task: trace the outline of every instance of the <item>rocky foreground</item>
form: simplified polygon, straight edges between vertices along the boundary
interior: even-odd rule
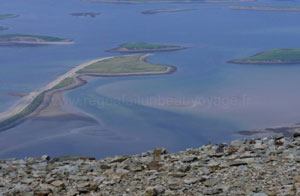
[[[126,155],[98,160],[88,157],[59,157],[52,159],[46,155],[40,158],[27,158],[23,160],[0,160],[0,195],[44,196],[63,195],[71,196],[80,195],[102,196],[109,195],[127,196],[183,195],[195,196],[210,195],[224,195],[237,196],[242,195],[259,196],[300,195],[300,134],[295,133],[294,137],[286,138],[279,134],[270,138],[254,139],[250,140],[242,139],[233,142],[229,145],[224,144],[203,146],[197,149],[189,149],[182,152],[168,153],[163,149],[156,149],[152,152],[131,156]]]

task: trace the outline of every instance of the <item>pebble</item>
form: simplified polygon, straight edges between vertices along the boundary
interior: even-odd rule
[[[296,134],[292,137],[284,137],[281,133],[270,138],[242,139],[232,141],[230,145],[223,144],[215,145],[205,145],[198,148],[169,154],[165,149],[158,149],[138,155],[127,155],[97,160],[91,157],[65,156],[51,159],[47,154],[37,158],[26,158],[22,160],[10,159],[0,161],[0,196],[53,196],[57,195],[76,196],[87,196],[91,195],[98,196],[165,196],[188,195],[195,196],[218,195],[222,196],[241,195],[255,196],[286,195],[300,195],[300,137]]]

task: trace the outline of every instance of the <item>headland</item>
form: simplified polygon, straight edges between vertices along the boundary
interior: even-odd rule
[[[64,39],[56,37],[46,36],[37,35],[17,34],[4,34],[0,35],[0,46],[6,46],[25,45],[58,45],[73,44],[75,43],[71,40]]]
[[[262,52],[250,57],[233,60],[232,60],[227,63],[242,64],[263,64],[267,65],[278,64],[300,64],[300,49],[292,49],[285,48],[281,49],[276,49]]]
[[[59,93],[79,87],[87,83],[88,82],[82,78],[85,76],[104,77],[127,76],[156,75],[163,74],[169,74],[175,72],[176,68],[172,66],[158,65],[153,64],[146,61],[148,57],[153,56],[150,54],[141,54],[137,55],[131,55],[114,57],[110,57],[93,60],[82,64],[72,69],[44,87],[40,89],[30,93],[22,98],[20,101],[5,112],[0,114],[0,132],[11,128],[23,122],[28,118],[38,113],[51,103],[52,94]]]

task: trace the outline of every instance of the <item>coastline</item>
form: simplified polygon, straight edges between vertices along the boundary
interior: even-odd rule
[[[300,64],[300,60],[298,63],[298,61],[294,62],[284,61],[250,61],[252,60],[248,61],[244,61],[233,60],[226,62],[232,64],[246,64],[261,65],[274,65],[289,64]]]
[[[9,14],[11,15],[3,18],[0,18],[0,20],[4,20],[11,19],[19,17],[19,15],[15,14]]]
[[[161,72],[152,72],[130,73],[104,74],[90,73],[76,73],[80,70],[84,68],[97,62],[105,60],[115,58],[113,57],[106,57],[102,58],[96,59],[80,64],[69,71],[55,79],[55,80],[51,82],[44,87],[32,92],[25,96],[14,105],[4,112],[0,114],[0,124],[21,113],[40,96],[42,95],[44,96],[42,101],[33,111],[26,115],[18,119],[14,120],[6,125],[0,127],[0,131],[4,131],[20,124],[30,117],[38,115],[42,111],[51,104],[51,100],[54,94],[58,93],[62,93],[66,91],[74,89],[86,84],[88,82],[82,77],[86,76],[99,77],[107,77],[130,76],[157,75],[170,74],[176,71],[176,67],[172,66],[166,66],[169,68],[165,71]],[[74,78],[75,82],[63,88],[55,89],[55,85],[56,86],[67,78]],[[151,54],[146,54],[141,57],[140,60],[149,63],[146,59],[153,55]]]
[[[296,7],[275,7],[259,6],[230,6],[229,8],[233,10],[242,10],[259,11],[281,11],[296,12],[300,12],[300,7],[294,8]]]
[[[53,81],[46,85],[46,86],[39,89],[30,93],[19,101],[5,112],[1,113],[0,114],[0,121],[10,117],[11,116],[15,115],[23,110],[41,93],[51,89],[57,85],[66,78],[69,77],[73,77],[76,73],[79,70],[85,67],[98,61],[107,59],[113,57],[105,57],[107,58],[102,58],[90,61],[79,65],[62,75],[58,77]]]
[[[261,128],[245,130],[241,130],[236,132],[236,134],[239,134],[240,136],[251,137],[268,137],[271,135],[278,134],[282,134],[287,137],[290,137],[294,135],[292,134],[299,133],[300,129],[300,123],[297,123],[293,125],[286,125],[271,127],[265,128]]]
[[[75,44],[75,42],[74,41],[64,40],[66,41],[54,42],[39,42],[23,41],[3,41],[1,42],[0,40],[0,46],[5,46],[22,45],[68,45]]]
[[[105,50],[105,52],[109,52],[113,53],[117,52],[122,53],[137,53],[154,52],[164,52],[173,51],[182,50],[190,48],[191,47],[187,47],[179,46],[177,47],[173,47],[157,49],[143,49],[135,50],[131,50],[124,48],[120,47],[111,49]]]
[[[244,58],[240,59],[236,59],[228,61],[227,62],[227,63],[234,64],[245,64],[262,65],[272,65],[289,64],[300,64],[300,61],[290,61],[274,60],[243,60]],[[255,54],[248,57],[249,58],[255,57],[263,54],[268,51],[264,51]]]

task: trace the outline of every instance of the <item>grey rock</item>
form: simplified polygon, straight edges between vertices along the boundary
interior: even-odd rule
[[[244,138],[242,139],[235,140],[231,142],[231,146],[241,146],[247,142],[247,139]]]
[[[248,165],[248,163],[243,161],[231,161],[227,164],[232,167],[233,166],[239,166],[244,165]]]
[[[269,196],[265,193],[254,193],[252,194],[250,195],[252,196]]]
[[[221,188],[208,188],[209,189],[205,189],[203,192],[204,195],[212,195],[219,194],[223,192],[223,189]]]
[[[185,179],[184,182],[186,184],[194,184],[200,181],[198,178],[191,178],[189,179]]]
[[[45,161],[49,161],[51,159],[50,156],[46,155],[43,155],[41,158],[41,160]]]
[[[272,138],[276,140],[280,140],[280,139],[284,138],[284,137],[283,133],[279,133],[279,134],[274,135]]]
[[[187,156],[183,158],[183,162],[192,162],[197,160],[197,157],[195,156]]]

